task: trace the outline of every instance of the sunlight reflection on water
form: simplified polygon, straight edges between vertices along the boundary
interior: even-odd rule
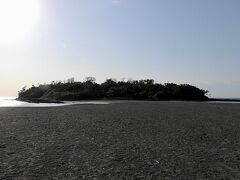
[[[0,107],[51,107],[64,106],[69,105],[86,104],[109,104],[109,102],[105,101],[87,101],[69,102],[65,102],[60,104],[58,103],[30,103],[14,100],[17,98],[15,97],[0,97]]]
[[[0,107],[57,107],[61,106],[76,105],[85,105],[89,104],[102,105],[113,103],[114,103],[125,102],[123,101],[87,101],[64,101],[64,103],[30,103],[14,100],[17,98],[15,97],[0,97]],[[203,102],[206,103],[240,103],[240,102],[222,101],[211,101],[207,102]]]

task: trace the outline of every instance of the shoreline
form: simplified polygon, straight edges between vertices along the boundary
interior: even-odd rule
[[[107,101],[111,102],[118,101],[122,102],[133,101],[137,101],[141,102],[145,101],[154,102],[166,102],[170,101],[183,102],[220,102],[233,102],[240,103],[240,99],[219,98],[210,98],[207,100],[184,100],[178,99],[160,100],[142,99],[135,99],[117,98],[109,98],[95,99],[71,100],[66,100],[62,101],[50,99],[32,98],[26,99],[28,98],[16,98],[15,100],[22,102],[33,103],[37,104],[40,103],[52,104],[50,103],[59,104],[64,104],[67,102],[81,102],[102,101]]]
[[[51,103],[60,104],[65,103],[63,101],[53,100],[48,99],[34,98],[27,98],[29,99],[25,98],[16,98],[15,100],[23,102],[34,103]]]

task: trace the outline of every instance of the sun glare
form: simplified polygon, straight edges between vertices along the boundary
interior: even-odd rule
[[[15,42],[22,40],[31,32],[35,25],[38,17],[39,11],[39,9],[38,0],[0,0],[0,42],[4,43],[8,43]]]

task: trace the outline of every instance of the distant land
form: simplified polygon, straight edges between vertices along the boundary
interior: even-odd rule
[[[50,84],[41,84],[37,86],[33,86],[29,88],[23,87],[18,93],[18,100],[30,102],[44,103],[50,102],[59,103],[63,101],[95,100],[101,99],[136,100],[167,100],[208,101],[209,99],[207,96],[208,91],[196,87],[188,84],[183,84],[167,83],[163,84],[155,83],[153,79],[136,80],[126,81],[119,81],[112,79],[108,79],[104,82],[99,84],[94,81],[97,80],[93,77],[87,77],[85,82],[75,82],[73,78],[69,79],[66,81],[60,81],[56,82],[54,81]]]

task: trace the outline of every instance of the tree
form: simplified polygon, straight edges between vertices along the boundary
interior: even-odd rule
[[[96,78],[90,76],[85,78],[86,79],[86,83],[87,82],[95,83],[96,79]]]
[[[67,79],[67,83],[74,83],[74,77]]]

